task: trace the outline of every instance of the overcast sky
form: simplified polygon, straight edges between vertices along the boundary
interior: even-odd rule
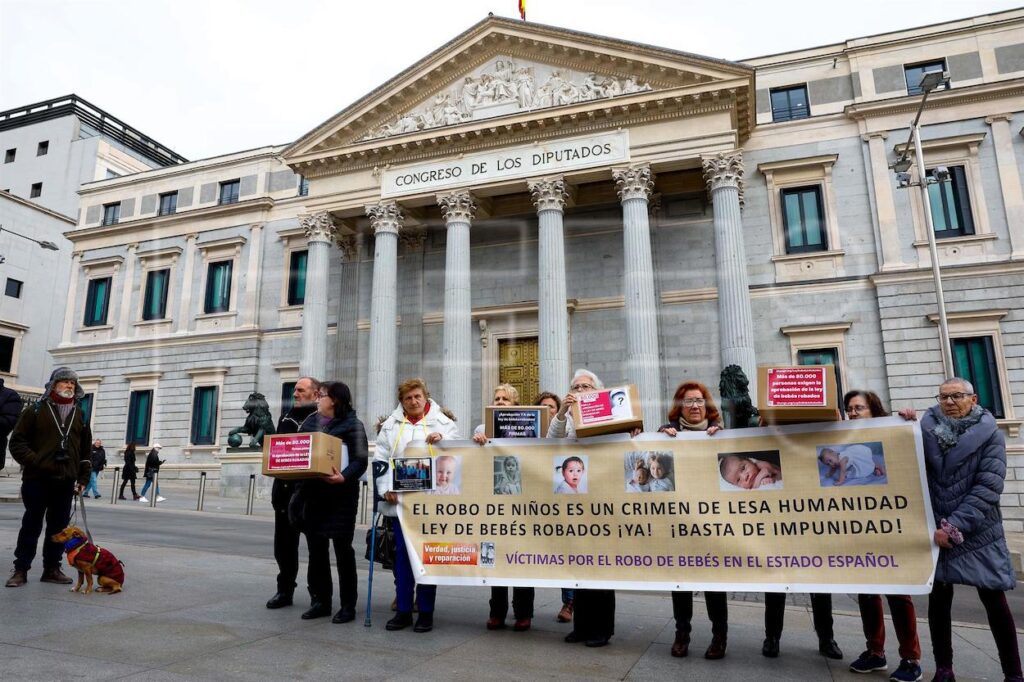
[[[0,111],[74,92],[190,159],[292,141],[486,16],[488,12],[518,18],[517,0],[0,0]],[[737,60],[1012,8],[1021,0],[858,0],[854,2],[775,0],[692,1],[688,0],[527,0],[528,20],[726,59]]]

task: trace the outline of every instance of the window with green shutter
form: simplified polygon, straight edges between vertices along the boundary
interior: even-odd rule
[[[87,292],[83,325],[87,327],[102,326],[107,323],[107,315],[110,295],[111,277],[89,280]]]
[[[786,246],[786,253],[799,253],[821,251],[826,251],[828,247],[824,221],[824,213],[820,186],[784,189],[781,192]]]
[[[1000,382],[993,342],[991,336],[959,338],[951,340],[955,375],[972,382],[980,405],[988,410],[997,418],[1005,417],[1002,399]]]
[[[126,434],[126,443],[134,443],[138,446],[149,446],[153,391],[151,390],[131,391],[128,412],[128,422]]]
[[[839,354],[838,349],[834,347],[829,348],[805,349],[797,351],[797,364],[802,365],[830,365],[835,368],[837,387],[837,392],[840,400],[844,394],[843,385],[839,363]]]
[[[949,171],[949,178],[942,182],[935,182],[927,186],[935,234],[936,238],[946,238],[970,235],[974,234],[974,228],[965,170],[963,166],[950,166]],[[928,170],[926,174],[928,178],[934,178],[934,170]]]
[[[204,312],[209,313],[226,312],[230,310],[232,260],[209,263],[207,276]]]
[[[217,397],[218,389],[215,385],[207,387],[198,387],[194,388],[193,405],[193,411],[191,431],[191,442],[195,445],[213,445],[216,440],[217,414]]]
[[[146,279],[143,308],[142,320],[160,320],[165,319],[168,294],[169,269],[148,271]]]
[[[308,255],[308,251],[293,251],[290,256],[288,291],[287,301],[289,305],[300,305],[304,303]]]

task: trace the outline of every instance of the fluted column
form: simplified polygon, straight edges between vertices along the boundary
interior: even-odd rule
[[[741,153],[737,151],[702,159],[705,177],[713,203],[718,301],[718,317],[722,368],[731,364],[739,365],[748,377],[751,396],[756,396],[756,366],[754,336],[741,213],[743,178],[744,171]]]
[[[541,390],[552,391],[560,394],[567,390],[570,376],[569,337],[566,288],[563,213],[567,195],[563,178],[559,176],[535,180],[527,182],[538,213],[539,231],[538,321],[539,325],[540,380]]]
[[[69,283],[69,288],[67,300],[61,345],[67,345],[71,343],[72,334],[75,330],[76,324],[77,291],[78,283],[81,273],[81,263],[83,254],[79,250],[72,253],[72,260]]]
[[[660,408],[661,389],[657,315],[658,315],[648,213],[650,196],[653,189],[653,176],[648,164],[642,164],[612,171],[623,209],[623,253],[624,269],[623,286],[626,329],[626,357],[630,380],[637,384],[643,409],[645,430],[654,431],[661,422],[663,412]]]
[[[445,220],[447,233],[444,296],[443,365],[442,395],[445,405],[454,412],[459,423],[466,425],[462,430],[467,433],[477,417],[471,407],[472,385],[472,332],[470,230],[476,207],[471,194],[467,191],[457,191],[437,196]]]
[[[372,424],[379,416],[390,414],[395,406],[397,347],[397,244],[403,218],[398,205],[393,201],[383,201],[365,208],[375,235],[374,258],[371,300],[368,381],[369,405],[368,423]]]
[[[132,320],[131,305],[132,292],[134,287],[134,277],[137,257],[138,243],[128,244],[121,298],[118,306],[112,317],[115,321],[116,338],[127,338]]]
[[[300,374],[326,380],[327,360],[327,319],[330,251],[337,229],[332,216],[326,211],[301,218],[300,224],[307,238],[307,261],[301,344]]]
[[[187,234],[182,271],[182,283],[179,310],[175,322],[174,333],[187,333],[190,327],[191,319],[191,298],[193,287],[193,275],[196,252],[197,234]]]

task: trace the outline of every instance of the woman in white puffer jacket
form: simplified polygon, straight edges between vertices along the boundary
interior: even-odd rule
[[[413,629],[417,632],[427,632],[432,629],[436,586],[416,584],[397,514],[400,496],[391,489],[390,459],[402,456],[409,443],[436,443],[443,439],[456,440],[459,436],[455,420],[444,414],[441,407],[431,399],[425,383],[421,378],[405,380],[398,388],[399,405],[382,424],[377,437],[374,461],[389,462],[389,467],[383,476],[376,479],[377,492],[384,500],[379,508],[384,515],[390,518],[396,541],[396,555],[393,569],[396,585],[397,614],[386,625],[386,630],[401,630],[413,624],[412,616],[414,591],[419,614]]]

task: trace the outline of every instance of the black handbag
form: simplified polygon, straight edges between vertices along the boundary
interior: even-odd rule
[[[391,569],[394,565],[396,548],[395,535],[388,517],[378,513],[374,528],[367,529],[366,538],[366,547],[365,558],[371,561],[371,549],[373,549],[372,561],[379,563],[383,569]]]

